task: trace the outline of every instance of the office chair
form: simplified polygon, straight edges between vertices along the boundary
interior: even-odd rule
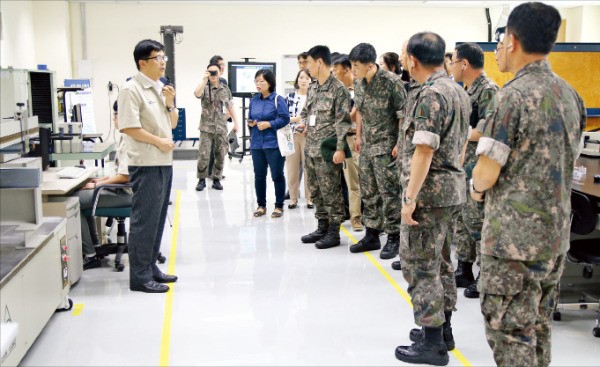
[[[597,204],[594,200],[583,194],[572,190],[571,195],[571,233],[584,236],[593,232],[597,224]],[[594,267],[600,265],[600,240],[596,238],[594,239],[576,239],[570,241],[570,247],[567,253],[567,259],[571,262],[584,265],[582,276],[587,279],[592,278]],[[593,329],[593,335],[600,338],[600,299],[598,299],[598,308],[596,321],[596,325]],[[589,298],[594,298],[582,292],[580,300],[576,305],[582,309],[587,309],[588,304],[584,301]],[[561,320],[561,314],[557,309],[564,308],[564,304],[556,302],[553,317],[554,320]],[[560,298],[560,287],[557,292]]]
[[[98,202],[100,198],[100,193],[105,190],[112,189],[124,189],[131,188],[131,184],[105,184],[95,188],[93,195],[93,206],[90,213],[84,213],[96,217],[103,217],[116,218],[118,224],[117,237],[117,244],[109,244],[100,246],[96,248],[96,256],[103,257],[115,252],[115,269],[120,272],[124,270],[124,266],[121,262],[122,254],[127,251],[127,233],[125,225],[125,221],[131,214],[131,206],[115,207],[98,207]]]
[[[115,269],[120,272],[124,270],[124,266],[121,262],[122,255],[127,252],[127,233],[125,225],[125,221],[131,214],[131,206],[119,207],[98,207],[98,202],[100,197],[100,193],[104,190],[113,188],[118,188],[122,189],[131,188],[131,184],[104,184],[94,189],[93,200],[93,206],[90,212],[84,214],[99,217],[107,217],[107,227],[109,227],[108,233],[110,233],[115,219],[117,220],[117,244],[112,244],[109,238],[108,244],[100,246],[96,248],[96,256],[103,257],[115,253]],[[157,262],[161,264],[166,263],[166,257],[159,252]]]

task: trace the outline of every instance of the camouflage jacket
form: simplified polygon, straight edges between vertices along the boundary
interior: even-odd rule
[[[343,150],[345,142],[346,135],[351,126],[350,117],[350,94],[345,86],[331,74],[323,85],[319,85],[318,81],[314,81],[309,87],[306,104],[300,116],[307,129],[305,150],[308,155],[312,157],[322,156],[320,146],[323,139],[335,136],[337,137],[337,150]],[[310,115],[316,115],[315,126],[310,126]]]
[[[200,132],[213,133],[218,133],[227,134],[227,115],[226,117],[227,108],[232,102],[232,95],[228,87],[224,84],[220,84],[219,87],[211,87],[209,81],[204,89],[204,94],[200,97],[202,107],[201,120],[199,128]]]
[[[357,108],[362,116],[362,144],[361,153],[374,156],[390,154],[397,142],[399,126],[399,119],[402,118],[406,100],[406,90],[401,79],[396,75],[379,68],[372,81],[368,84],[365,79],[360,80],[355,91],[355,99]]]
[[[472,110],[470,117],[470,126],[474,129],[479,127],[478,130],[482,131],[483,124],[485,121],[486,112],[493,98],[499,89],[495,82],[482,73],[467,90],[467,92],[470,97]],[[470,172],[478,159],[475,153],[477,142],[469,142],[464,162],[465,168],[469,167]]]
[[[502,168],[495,185],[486,192],[485,218],[482,234],[482,254],[500,258],[527,261],[551,259],[566,252],[569,243],[570,229],[570,197],[572,175],[582,130],[585,126],[586,114],[583,101],[573,88],[552,72],[548,61],[544,60],[530,63],[524,67],[497,93],[488,111],[484,127],[484,136],[480,139],[477,149],[477,155],[483,155],[497,162]]]
[[[462,204],[466,201],[466,189],[465,174],[460,163],[460,156],[467,139],[469,119],[471,109],[468,95],[460,86],[449,78],[444,71],[438,71],[431,75],[425,83],[419,89],[415,89],[414,100],[410,95],[411,105],[407,106],[406,114],[402,128],[404,139],[402,149],[399,149],[402,159],[402,167],[401,184],[406,189],[410,176],[411,160],[417,144],[423,144],[431,147],[435,150],[429,171],[417,198],[417,206],[422,207],[444,207]]]
[[[399,157],[398,162],[401,163],[402,156],[401,153],[403,148],[404,140],[404,131],[402,127],[405,119],[406,111],[414,109],[415,96],[416,97],[419,91],[422,86],[420,85],[411,78],[410,82],[404,84],[405,89],[407,93],[407,97],[405,105],[404,111],[402,111],[402,116],[399,120],[399,128],[398,139],[397,144]]]

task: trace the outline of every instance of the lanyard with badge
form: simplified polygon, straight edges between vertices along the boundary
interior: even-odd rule
[[[315,113],[311,113],[311,115],[309,115],[309,127],[315,127],[316,125],[316,115]],[[318,85],[318,81],[316,87],[315,105],[318,103],[319,89],[321,86]],[[311,112],[313,112],[312,109],[311,107]]]

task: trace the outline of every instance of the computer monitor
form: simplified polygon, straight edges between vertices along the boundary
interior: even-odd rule
[[[254,82],[254,78],[257,71],[261,69],[269,69],[276,75],[276,62],[254,62],[230,61],[228,64],[228,79],[229,87],[233,95],[237,97],[250,97],[257,92]]]

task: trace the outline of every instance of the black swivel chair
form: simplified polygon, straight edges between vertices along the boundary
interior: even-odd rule
[[[95,188],[92,201],[94,206],[83,214],[87,216],[116,218],[118,224],[117,243],[104,245],[97,247],[96,254],[99,257],[103,257],[113,253],[115,253],[115,269],[120,272],[124,270],[124,266],[121,262],[122,254],[127,251],[127,233],[125,223],[126,218],[130,217],[131,211],[131,206],[115,207],[99,207],[98,204],[102,191],[110,189],[127,189],[131,187],[129,184],[105,184]]]
[[[596,201],[581,193],[572,190],[571,195],[571,233],[584,236],[593,232],[597,224],[598,219],[597,206],[598,205]],[[600,265],[600,239],[596,238],[594,239],[576,239],[570,241],[570,247],[567,253],[567,259],[571,262],[584,265],[582,277],[589,279],[593,276],[594,266]],[[593,329],[593,335],[600,338],[600,299],[597,299],[599,308],[597,314],[596,325]],[[586,305],[585,300],[591,297],[582,292],[580,303],[580,307],[585,309]],[[560,320],[561,316],[559,310],[560,306],[557,302],[553,317],[556,320]]]
[[[89,212],[83,214],[98,217],[107,217],[107,226],[112,229],[112,224],[115,218],[117,221],[117,244],[109,243],[96,248],[96,255],[101,258],[110,254],[116,254],[115,259],[115,270],[120,272],[124,270],[124,266],[121,262],[122,255],[127,252],[127,232],[125,224],[125,220],[131,215],[131,206],[113,207],[99,207],[98,203],[101,191],[109,189],[131,189],[131,184],[104,184],[95,188],[92,201],[94,203],[92,208]],[[157,262],[162,264],[167,260],[160,252]]]

